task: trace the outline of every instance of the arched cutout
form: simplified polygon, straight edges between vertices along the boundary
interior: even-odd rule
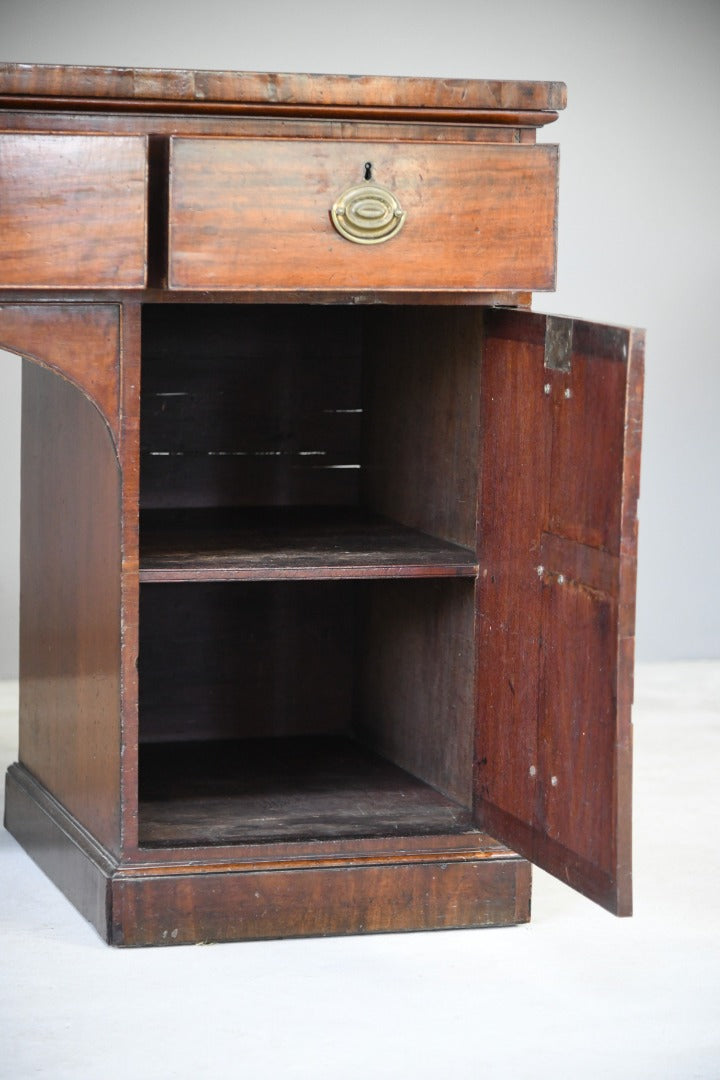
[[[120,309],[118,305],[79,303],[31,303],[27,304],[0,304],[0,348],[34,361],[74,384],[98,409],[109,429],[117,452],[120,423]]]

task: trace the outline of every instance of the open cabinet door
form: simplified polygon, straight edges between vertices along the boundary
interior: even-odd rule
[[[631,720],[638,499],[644,338],[641,332],[519,311],[488,312],[482,376],[483,412],[480,517],[480,573],[478,599],[478,697],[474,808],[479,825],[515,850],[619,916],[631,914]]]

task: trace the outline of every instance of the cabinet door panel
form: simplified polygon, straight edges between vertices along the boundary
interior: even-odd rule
[[[483,445],[481,515],[482,542],[479,600],[478,729],[476,747],[476,814],[481,825],[524,855],[619,915],[631,913],[630,840],[631,706],[643,344],[640,332],[563,320],[566,347],[559,358],[545,342],[555,320],[528,312],[491,312],[488,319],[483,366]]]

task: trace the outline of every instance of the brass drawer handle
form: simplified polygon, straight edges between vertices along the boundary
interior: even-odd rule
[[[355,243],[366,244],[374,244],[387,241],[398,233],[404,224],[406,216],[397,199],[391,192],[368,179],[363,182],[347,188],[337,199],[331,209],[331,219],[336,230],[347,239]]]

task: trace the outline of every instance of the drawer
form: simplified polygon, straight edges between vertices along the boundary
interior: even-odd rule
[[[307,140],[174,137],[170,147],[168,285],[174,289],[441,290],[541,290],[555,287],[557,147],[549,145],[487,144],[377,143]],[[371,232],[376,224],[396,233],[377,242]],[[347,222],[363,234],[350,240],[340,231]],[[343,206],[337,200],[351,189]],[[330,213],[335,204],[337,228]]]
[[[128,288],[144,286],[146,273],[147,139],[143,136],[105,136],[0,134],[0,287]]]

